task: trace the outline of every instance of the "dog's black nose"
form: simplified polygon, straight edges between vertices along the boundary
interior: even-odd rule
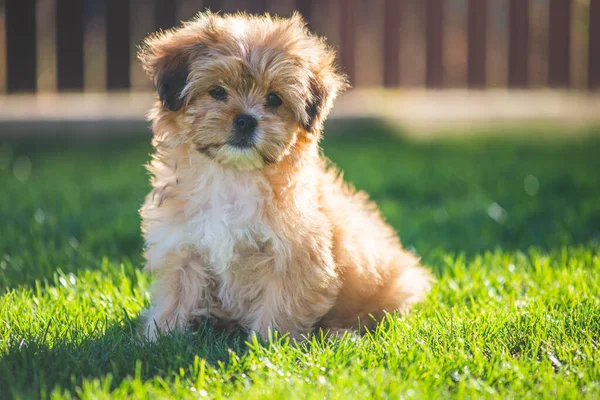
[[[258,123],[256,119],[249,115],[242,114],[235,117],[234,122],[237,131],[241,133],[246,134],[253,131],[252,130],[256,127]]]

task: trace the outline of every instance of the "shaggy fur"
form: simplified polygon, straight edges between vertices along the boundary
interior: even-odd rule
[[[149,115],[153,128],[155,153],[149,167],[153,188],[141,210],[146,245],[147,270],[155,276],[152,307],[146,313],[145,334],[153,340],[160,331],[183,328],[198,318],[210,318],[231,326],[236,325],[265,336],[269,329],[276,329],[297,338],[318,326],[331,331],[350,329],[376,321],[387,311],[405,312],[426,294],[431,279],[412,254],[403,250],[394,231],[382,219],[374,205],[343,182],[336,171],[328,166],[318,147],[323,123],[337,94],[346,87],[344,79],[335,69],[333,51],[320,39],[308,32],[298,14],[289,19],[239,14],[221,16],[204,12],[178,29],[154,35],[146,40],[139,53],[142,64],[156,85],[160,98]],[[243,113],[258,120],[250,146],[233,146],[233,119]],[[282,105],[270,105],[266,97],[272,92],[281,99]],[[227,95],[215,98],[214,89],[218,88]]]

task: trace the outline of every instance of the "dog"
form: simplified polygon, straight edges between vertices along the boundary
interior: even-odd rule
[[[223,15],[204,12],[175,29],[153,34],[140,46],[139,59],[158,90],[158,99],[147,117],[152,122],[154,155],[148,166],[152,188],[140,211],[145,242],[146,269],[154,276],[151,307],[145,312],[144,333],[150,341],[169,331],[189,327],[192,323],[206,319],[266,336],[273,329],[297,339],[318,328],[334,333],[372,326],[388,312],[406,313],[413,304],[423,299],[431,283],[431,274],[419,265],[418,257],[404,250],[394,230],[387,225],[367,196],[347,185],[318,148],[324,122],[337,95],[347,87],[346,80],[336,67],[334,51],[320,38],[309,32],[298,13],[289,18],[243,14]]]

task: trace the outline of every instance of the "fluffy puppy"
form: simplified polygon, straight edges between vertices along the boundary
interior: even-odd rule
[[[346,87],[344,78],[336,70],[333,51],[323,41],[309,32],[298,14],[289,19],[241,14],[222,16],[204,12],[177,29],[152,35],[143,43],[138,57],[158,89],[159,99],[150,112],[155,152],[149,168],[153,188],[141,209],[142,227],[146,242],[146,269],[154,275],[152,307],[146,312],[145,333],[152,340],[161,331],[183,328],[197,318],[217,318],[221,324],[236,325],[265,336],[272,328],[296,338],[316,327],[337,331],[371,324],[388,311],[406,312],[412,304],[424,298],[431,279],[412,254],[403,250],[394,230],[384,222],[374,204],[345,184],[321,154],[318,145],[324,121],[338,93]]]

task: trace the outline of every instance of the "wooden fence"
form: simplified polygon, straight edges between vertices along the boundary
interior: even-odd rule
[[[87,22],[86,9],[92,3],[103,3],[105,62],[105,89],[110,90],[127,90],[132,87],[131,76],[134,47],[131,31],[132,21],[137,18],[134,0],[54,0],[56,87],[57,91],[79,91],[84,89],[84,34]],[[531,9],[533,0],[463,0],[467,3],[466,34],[465,86],[472,88],[489,87],[488,60],[489,7],[495,2],[503,1],[507,16],[506,86],[513,88],[531,87],[530,58],[532,46]],[[36,0],[4,0],[6,63],[5,87],[8,93],[36,91],[39,35],[36,31],[36,16]],[[287,0],[288,13],[295,9],[305,15],[310,27],[319,33],[329,22],[316,24],[316,8],[330,7],[339,15],[330,22],[336,25],[340,62],[352,82],[356,81],[357,61],[366,56],[357,52],[357,41],[363,34],[358,24],[365,1],[353,0]],[[573,88],[571,68],[573,64],[572,35],[574,30],[572,10],[575,0],[547,0],[547,48],[545,85],[554,88]],[[387,87],[402,86],[402,77],[406,71],[399,61],[403,48],[404,16],[410,0],[375,0],[370,3],[382,8],[377,21],[370,26],[381,30],[377,45],[381,47],[380,58],[373,68],[379,68],[380,83]],[[423,29],[424,61],[424,86],[434,88],[447,87],[444,52],[449,50],[444,46],[446,15],[449,0],[422,0],[414,4],[423,9],[424,23]],[[583,24],[587,38],[587,58],[584,87],[593,90],[600,89],[600,0],[587,0],[587,24]],[[206,8],[228,12],[241,9],[254,13],[274,10],[278,0],[221,1],[217,0],[195,1],[197,11]],[[165,29],[176,25],[182,0],[146,0],[153,6],[153,29]]]

